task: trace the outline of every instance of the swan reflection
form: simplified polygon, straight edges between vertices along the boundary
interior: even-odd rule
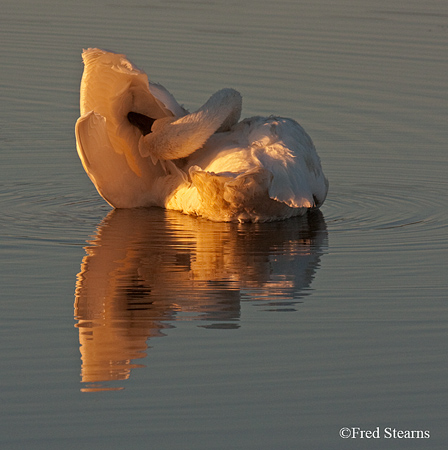
[[[290,309],[303,298],[312,281],[327,242],[326,226],[321,212],[316,210],[306,215],[283,222],[252,224],[215,223],[173,212],[156,209],[112,210],[99,225],[95,236],[88,243],[76,284],[75,318],[78,322],[82,367],[82,382],[88,384],[84,391],[118,389],[103,383],[128,379],[131,369],[142,366],[133,362],[145,357],[148,338],[164,335],[164,330],[171,327],[176,320],[196,320],[203,326],[209,328],[235,328],[239,326],[241,300],[262,300],[268,309]]]

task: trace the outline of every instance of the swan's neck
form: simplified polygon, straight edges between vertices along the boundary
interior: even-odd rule
[[[179,119],[167,118],[156,120],[151,128],[151,133],[144,136],[140,139],[139,150],[142,157],[150,156],[154,159],[169,160],[187,157],[203,146],[207,139],[216,132],[227,130],[239,120],[242,102],[241,95],[233,89],[223,89],[214,94],[200,109]]]

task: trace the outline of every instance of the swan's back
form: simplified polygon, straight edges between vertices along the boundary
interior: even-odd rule
[[[307,209],[321,206],[327,196],[328,182],[323,173],[320,161],[311,138],[297,122],[291,119],[275,117],[253,117],[242,121],[236,125],[227,133],[218,133],[211,137],[202,150],[190,158],[189,174],[192,182],[189,187],[183,186],[180,192],[175,192],[167,207],[184,210],[191,209],[192,199],[198,198],[197,213],[212,220],[219,221],[266,221],[283,219],[304,213]]]
[[[319,157],[311,138],[301,126],[292,119],[271,117],[267,119],[263,118],[249,119],[249,139],[254,155],[260,163],[264,167],[272,173],[273,178],[269,188],[269,197],[293,208],[309,208],[322,206],[328,191],[328,181],[324,175]]]

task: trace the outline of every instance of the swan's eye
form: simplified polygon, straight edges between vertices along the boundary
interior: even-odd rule
[[[151,128],[153,124],[156,119],[153,119],[143,114],[137,113],[132,111],[127,114],[127,118],[130,123],[138,128],[144,136],[152,132]]]

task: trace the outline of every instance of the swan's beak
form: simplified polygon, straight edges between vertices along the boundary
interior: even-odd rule
[[[127,114],[127,118],[130,124],[138,128],[144,137],[145,136],[152,132],[152,127],[156,119],[151,118],[143,114],[131,111]]]

